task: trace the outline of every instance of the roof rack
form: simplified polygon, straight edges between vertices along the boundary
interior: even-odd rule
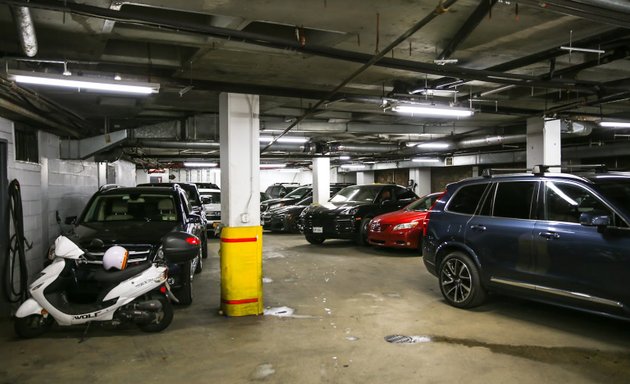
[[[482,170],[482,177],[487,178],[491,178],[494,174],[499,173],[508,173],[521,172],[525,172],[529,171],[528,169],[524,168],[487,168]]]

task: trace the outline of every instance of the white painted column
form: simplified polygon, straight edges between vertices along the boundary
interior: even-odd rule
[[[221,196],[222,224],[227,227],[254,226],[260,225],[260,204],[259,165],[260,161],[259,136],[259,95],[251,95],[227,93],[221,93],[219,110],[220,136]]]
[[[432,192],[431,179],[431,168],[411,168],[409,171],[409,178],[413,180],[417,183],[416,189],[414,190],[419,196],[423,196],[427,194]]]
[[[357,176],[357,180],[356,184],[358,185],[365,184],[373,184],[374,182],[374,172],[372,171],[365,171],[361,172],[357,172],[356,174]]]
[[[561,120],[545,120],[541,118],[529,118],[527,121],[527,168],[530,169],[536,165],[561,165]],[[557,168],[552,170],[557,171],[561,170]]]
[[[326,157],[317,157],[313,159],[313,203],[317,203],[322,204],[326,202],[330,199],[330,158]]]

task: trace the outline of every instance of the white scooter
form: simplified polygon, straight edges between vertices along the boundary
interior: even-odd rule
[[[61,326],[65,326],[89,323],[96,321],[108,321],[115,325],[127,322],[132,322],[138,325],[141,330],[147,332],[160,332],[169,326],[173,317],[173,309],[169,299],[176,300],[167,283],[168,273],[165,260],[178,261],[194,258],[198,252],[198,239],[190,234],[179,232],[173,232],[165,237],[153,263],[149,262],[127,267],[119,271],[97,270],[92,276],[96,283],[102,288],[96,300],[90,303],[74,303],[68,301],[68,288],[73,285],[76,276],[75,272],[84,262],[84,251],[69,239],[60,235],[55,242],[55,260],[43,270],[29,288],[31,297],[20,306],[15,315],[15,331],[20,337],[30,338],[42,335],[55,321]]]

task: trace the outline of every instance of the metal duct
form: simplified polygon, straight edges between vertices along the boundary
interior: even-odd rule
[[[124,145],[128,147],[133,146],[139,146],[147,148],[176,149],[216,150],[220,149],[220,142],[198,141],[173,141],[140,139],[140,140],[129,141]],[[314,153],[315,146],[308,143],[298,144],[282,143],[280,144],[274,144],[271,148],[271,152],[311,153]],[[261,143],[260,148],[264,147],[267,143]]]
[[[331,144],[329,147],[329,151],[332,152],[357,153],[383,153],[396,151],[400,150],[399,145],[395,144],[346,144],[342,144],[338,143],[336,144]]]
[[[497,135],[477,137],[462,140],[456,143],[456,147],[459,149],[463,149],[487,146],[491,146],[498,145],[520,143],[525,142],[527,137],[526,134],[515,134],[513,135]]]
[[[33,57],[37,54],[38,48],[37,40],[35,30],[29,7],[10,7],[16,24],[21,47],[26,56]]]

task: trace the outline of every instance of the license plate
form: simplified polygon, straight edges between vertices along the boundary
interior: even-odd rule
[[[323,233],[323,227],[313,227],[313,233]]]

